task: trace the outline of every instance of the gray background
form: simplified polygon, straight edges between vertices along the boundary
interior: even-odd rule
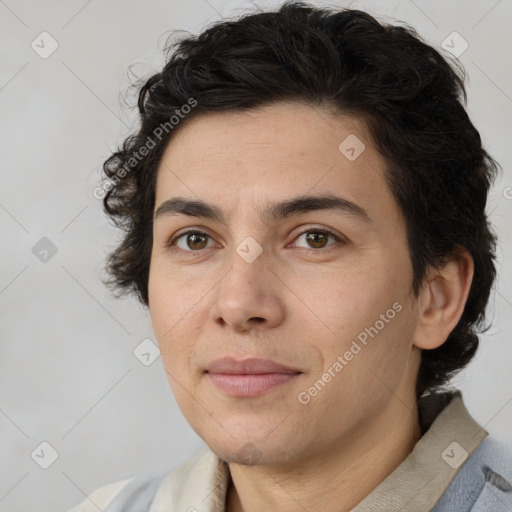
[[[132,353],[144,339],[153,337],[148,315],[133,299],[114,300],[100,281],[105,253],[115,245],[118,234],[107,222],[92,191],[98,186],[101,163],[135,124],[136,111],[122,107],[122,101],[133,101],[127,72],[130,65],[137,76],[145,76],[163,63],[162,48],[171,30],[182,29],[196,33],[222,17],[240,14],[251,7],[249,2],[213,0],[167,1],[88,0],[56,1],[0,0],[0,173],[0,218],[2,249],[0,272],[0,301],[2,340],[0,364],[0,511],[59,511],[79,502],[97,486],[145,471],[176,467],[197,451],[203,444],[183,418],[172,396],[159,358],[146,367]],[[504,168],[489,198],[489,213],[501,241],[499,249],[499,279],[488,310],[494,326],[482,337],[481,349],[473,363],[453,382],[462,389],[468,410],[489,432],[512,444],[512,346],[507,335],[512,326],[511,234],[512,194],[511,158],[512,72],[510,63],[512,0],[448,1],[397,0],[391,1],[332,2],[325,4],[363,8],[382,19],[395,18],[411,24],[429,43],[438,46],[455,30],[470,44],[460,58],[469,74],[469,111],[489,150]],[[60,46],[45,60],[30,46],[46,30]],[[33,253],[44,249],[46,236],[58,250],[43,262]],[[59,458],[46,470],[39,466],[50,453],[42,441],[54,446]],[[256,4],[264,8],[281,3],[260,1]]]

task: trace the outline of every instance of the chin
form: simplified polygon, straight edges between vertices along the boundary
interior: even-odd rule
[[[290,447],[285,446],[282,439],[275,439],[273,443],[264,437],[262,440],[252,439],[245,435],[246,439],[230,439],[226,442],[206,442],[211,450],[220,458],[228,463],[230,463],[247,466],[266,465],[277,465],[289,462],[293,457],[294,453],[296,457],[297,450]]]

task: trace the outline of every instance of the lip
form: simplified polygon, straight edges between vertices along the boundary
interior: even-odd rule
[[[232,357],[225,357],[213,361],[207,366],[206,371],[211,374],[251,375],[267,374],[271,373],[290,374],[301,373],[300,370],[282,365],[270,360],[255,358],[251,358],[242,360],[238,360]]]
[[[276,387],[291,381],[301,374],[299,370],[282,365],[270,360],[258,359],[253,358],[244,360],[238,360],[228,357],[215,360],[208,367],[206,371],[209,379],[221,390],[230,396],[239,397],[251,397],[258,396]]]

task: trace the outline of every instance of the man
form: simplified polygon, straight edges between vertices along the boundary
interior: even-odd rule
[[[278,11],[248,15],[236,21],[220,22],[200,35],[180,41],[163,70],[147,80],[140,93],[141,127],[103,166],[110,183],[104,209],[127,233],[108,261],[112,286],[136,293],[149,312],[171,388],[184,415],[207,446],[191,460],[170,474],[143,475],[100,488],[72,511],[285,511],[512,511],[512,454],[469,416],[460,393],[442,386],[471,360],[478,346],[477,327],[482,327],[486,305],[495,276],[495,240],[485,213],[486,197],[498,166],[486,151],[460,100],[465,97],[462,74],[409,29],[383,25],[362,11],[317,9],[305,4],[285,3]]]

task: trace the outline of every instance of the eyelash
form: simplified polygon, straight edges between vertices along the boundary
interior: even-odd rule
[[[171,239],[166,245],[170,250],[178,250],[184,253],[188,256],[192,256],[193,257],[199,253],[204,251],[206,249],[194,250],[184,250],[179,248],[173,247],[179,239],[188,235],[193,234],[203,235],[213,239],[209,234],[196,229],[192,229],[179,234]],[[321,228],[309,227],[296,235],[294,240],[307,233],[318,233],[332,236],[337,241],[345,245],[346,241],[340,237],[334,232],[327,228]],[[309,253],[319,253],[327,251],[335,244],[331,244],[325,248],[316,249],[312,248],[311,249],[301,248]]]

